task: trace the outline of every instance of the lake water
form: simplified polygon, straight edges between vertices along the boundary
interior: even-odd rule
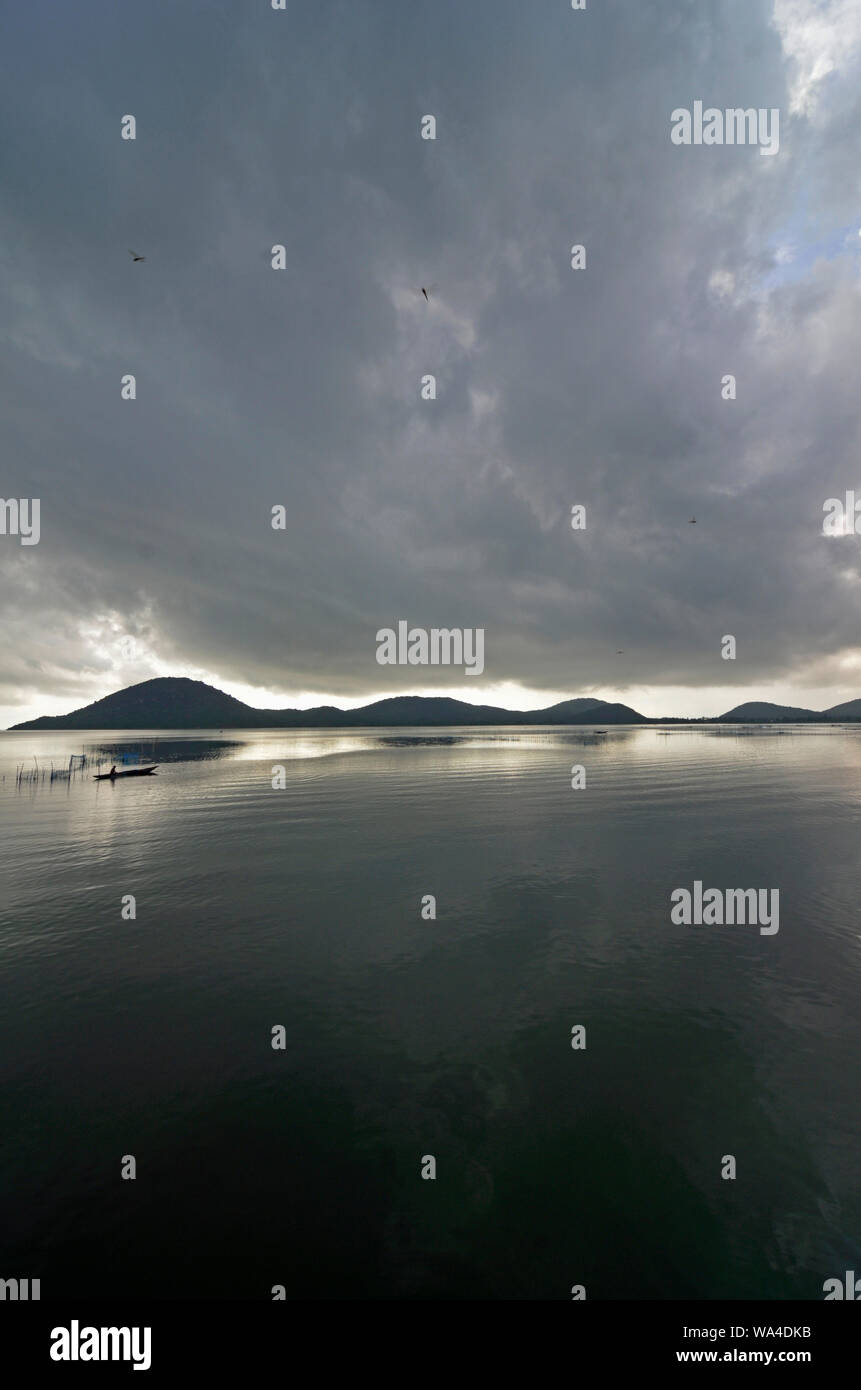
[[[823,1281],[861,1267],[861,918],[861,728],[787,731],[613,729],[606,735],[583,729],[133,734],[27,733],[0,735],[2,894],[0,898],[0,1277],[42,1277],[42,1296],[269,1298],[276,1283],[295,1299],[565,1299],[581,1283],[589,1299],[822,1298]],[[697,880],[707,887],[779,888],[781,929],[672,925],[670,893]],[[115,761],[122,746],[160,762],[155,778],[15,783],[16,766],[66,765],[71,751]],[[586,789],[571,790],[571,765],[586,767]],[[123,1155],[136,1157],[136,1181],[121,1179]],[[135,895],[136,920],[121,919],[122,897]],[[737,1179],[721,1179],[723,1156],[735,1156]],[[420,915],[426,894],[436,895],[436,921]],[[586,1050],[571,1048],[574,1026],[586,1026]],[[287,1030],[284,1051],[270,1046],[276,1024]],[[286,788],[272,789],[272,768],[285,766]],[[436,1180],[420,1176],[426,1155],[436,1158]]]

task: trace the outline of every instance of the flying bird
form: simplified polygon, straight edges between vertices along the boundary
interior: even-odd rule
[[[696,524],[696,519],[697,518],[693,517],[689,519],[689,524]]]
[[[422,286],[418,292],[425,298],[428,303],[430,302],[430,295],[436,292],[437,288],[438,288],[436,284],[430,284],[427,286]]]
[[[618,655],[620,654],[624,654],[624,650],[623,649],[621,650],[617,650],[616,654]]]
[[[146,257],[138,255],[133,251],[129,248],[129,253],[132,257],[134,262],[145,261]]]

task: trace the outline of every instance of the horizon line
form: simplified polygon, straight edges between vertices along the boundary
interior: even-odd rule
[[[632,711],[637,723],[712,723],[725,722],[729,715],[750,705],[767,706],[774,710],[798,710],[798,719],[778,714],[771,720],[767,714],[750,722],[832,722],[827,718],[829,712],[856,701],[849,699],[821,710],[772,700],[747,699],[720,714],[684,715],[647,715],[621,700],[609,700],[597,695],[570,695],[546,704],[527,709],[471,700],[448,694],[415,694],[408,692],[384,695],[345,707],[332,703],[309,706],[255,706],[199,677],[159,675],[133,683],[65,713],[32,716],[7,727],[1,732],[36,732],[22,727],[46,720],[63,721],[132,690],[153,684],[180,682],[202,687],[238,704],[254,715],[312,715],[317,711],[329,711],[342,716],[357,715],[390,702],[405,701],[430,702],[443,700],[470,710],[492,710],[503,715],[514,716],[514,723],[573,702],[587,702],[582,714],[587,714],[589,703],[595,703],[597,717],[601,709],[621,708]],[[236,724],[211,723],[192,726],[199,728],[252,727]],[[122,727],[143,729],[157,727],[150,723]],[[279,723],[255,727],[281,728]],[[499,719],[495,724],[502,725],[513,721]],[[617,727],[634,721],[616,721]],[[749,722],[743,718],[738,722]]]

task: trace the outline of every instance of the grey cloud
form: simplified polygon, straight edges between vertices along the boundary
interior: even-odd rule
[[[79,630],[106,613],[156,655],[267,688],[354,696],[381,689],[373,633],[395,621],[487,628],[486,679],[578,693],[620,681],[614,650],[626,649],[625,680],[659,687],[789,680],[857,643],[856,550],[821,538],[822,502],[859,482],[855,375],[861,344],[858,247],[770,285],[778,245],[792,239],[800,254],[857,215],[858,67],[836,73],[816,120],[788,115],[789,68],[765,0],[693,8],[680,0],[589,7],[485,3],[292,5],[286,15],[224,3],[179,6],[154,0],[145,7],[84,4],[44,25],[21,9],[10,27],[11,72],[0,100],[14,138],[3,146],[2,368],[6,387],[2,495],[42,497],[42,541],[26,562],[4,548],[3,688],[90,699],[101,657]],[[669,112],[694,101],[782,108],[780,156],[766,161],[753,149],[673,148]],[[740,638],[735,667],[716,657],[724,631]],[[419,141],[419,118],[432,111],[440,123],[437,143]],[[588,531],[572,534],[567,517],[574,502],[587,504]],[[414,669],[385,668],[392,690],[416,686]],[[438,376],[439,400],[419,400],[422,373]],[[137,114],[138,141],[119,140],[120,116]],[[287,244],[288,271],[268,268],[272,243]],[[120,401],[119,378],[136,373],[138,401]],[[569,269],[568,247],[587,245],[587,271]],[[720,401],[723,373],[738,376],[738,401]],[[287,505],[287,533],[270,530],[272,504]],[[140,653],[122,667],[129,680],[149,673]],[[413,291],[430,280],[441,287],[429,307]],[[446,672],[422,672],[423,684],[446,684]]]

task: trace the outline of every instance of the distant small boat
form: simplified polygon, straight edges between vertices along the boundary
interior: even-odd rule
[[[155,772],[157,765],[147,767],[126,769],[121,771],[116,771],[105,774],[94,775],[94,780],[115,780],[119,778],[126,777],[149,775]]]

